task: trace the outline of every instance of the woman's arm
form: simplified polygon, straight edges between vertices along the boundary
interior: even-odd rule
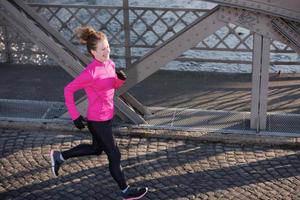
[[[118,70],[120,71],[116,71],[116,75],[115,88],[117,89],[121,87],[125,82],[127,78],[127,77],[123,70]]]
[[[65,104],[67,108],[71,118],[73,120],[77,119],[80,115],[80,112],[77,110],[74,98],[74,93],[79,90],[84,88],[92,84],[93,80],[91,74],[88,73],[88,71],[84,71],[77,77],[67,85],[64,89]]]

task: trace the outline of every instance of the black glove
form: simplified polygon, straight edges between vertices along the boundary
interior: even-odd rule
[[[81,129],[85,128],[85,126],[83,122],[86,120],[80,115],[77,119],[73,120],[73,122],[76,127],[77,128],[81,130]]]
[[[127,77],[123,70],[118,70],[117,72],[116,70],[117,77],[121,80],[126,80],[127,78]]]

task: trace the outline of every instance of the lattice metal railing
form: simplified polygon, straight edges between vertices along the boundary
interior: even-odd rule
[[[76,45],[83,53],[86,49],[79,44],[74,34],[74,29],[81,25],[91,25],[99,30],[103,30],[108,36],[112,49],[112,56],[119,66],[125,66],[125,63],[132,63],[137,61],[150,50],[166,41],[172,36],[180,31],[208,11],[208,9],[195,9],[128,7],[128,11],[121,6],[103,6],[69,5],[30,4],[37,12],[47,20],[49,24],[62,34],[62,36]],[[251,64],[253,36],[249,30],[233,24],[228,24],[204,40],[199,42],[199,44],[176,59],[175,61],[186,62],[195,62],[245,64]],[[8,26],[1,26],[0,57],[2,62],[33,63],[38,64],[53,63],[44,52],[39,49],[26,38],[13,31]],[[300,61],[297,57],[286,61],[279,61],[277,54],[295,53],[292,49],[285,45],[277,41],[273,41],[271,47],[271,52],[275,55],[271,62],[272,65],[299,65]],[[128,27],[124,29],[125,22],[128,22]],[[128,19],[124,17],[126,13],[124,12],[128,12]]]
[[[131,8],[129,13],[130,17],[131,17],[129,21],[131,29],[130,30],[130,41],[131,53],[133,61],[137,61],[141,57],[153,48],[165,42],[171,37],[193,22],[207,12],[209,10],[201,9],[181,9],[159,8]]]
[[[167,40],[172,36],[190,24],[209,10],[190,9],[190,10],[183,9],[151,8],[131,8],[130,11],[131,21],[130,19],[131,31],[131,45],[135,47],[153,48],[159,45]]]
[[[30,4],[36,11],[38,13],[46,19],[52,27],[53,27],[59,32],[68,40],[76,44],[78,43],[77,39],[75,38],[74,31],[78,26],[83,25],[90,25],[94,26],[97,30],[104,30],[109,38],[111,44],[119,46],[122,46],[123,42],[124,35],[123,22],[123,7],[97,6],[93,6],[71,5],[50,5],[34,4]]]

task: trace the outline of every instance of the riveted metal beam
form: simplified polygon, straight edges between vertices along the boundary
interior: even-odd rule
[[[265,130],[266,128],[267,111],[268,93],[269,72],[270,62],[270,46],[271,42],[269,38],[263,36],[262,39],[262,47],[261,54],[262,52],[261,67],[261,72],[260,91],[260,106],[259,108],[260,130]]]
[[[214,2],[224,6],[228,6],[237,8],[241,8],[246,10],[250,10],[256,12],[262,13],[287,19],[296,21],[300,21],[300,1],[298,0],[284,0],[286,1],[278,0],[210,0],[210,2]]]
[[[269,74],[270,52],[270,39],[258,34],[254,34],[253,46],[254,46],[253,56],[252,75],[252,86],[251,105],[250,128],[254,129],[258,132],[262,130],[266,129],[267,107],[268,88]]]
[[[290,21],[279,18],[273,18],[272,21],[272,23],[274,27],[285,39],[289,41],[296,47],[295,50],[300,56],[300,24],[295,22]]]
[[[218,19],[227,23],[230,23],[246,28],[255,33],[257,33],[271,39],[279,41],[288,45],[294,50],[298,53],[300,52],[299,48],[296,43],[299,42],[299,37],[298,32],[296,32],[295,28],[292,28],[295,22],[285,20],[286,26],[286,30],[281,31],[287,32],[288,29],[290,34],[283,35],[278,29],[273,27],[275,23],[279,23],[282,22],[272,16],[263,13],[255,12],[238,8],[236,8],[221,6],[219,14]],[[294,39],[298,42],[293,42]],[[280,29],[284,29],[282,26]]]
[[[260,92],[260,88],[261,68],[261,59],[262,55],[261,51],[262,39],[261,35],[255,34],[253,40],[253,46],[255,50],[254,52],[253,50],[252,63],[252,80],[251,101],[251,107],[250,124],[250,128],[252,129],[256,129],[257,132],[259,132],[259,108]]]

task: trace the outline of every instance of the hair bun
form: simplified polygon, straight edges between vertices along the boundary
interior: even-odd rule
[[[79,42],[82,44],[86,44],[88,40],[90,37],[95,35],[96,33],[96,31],[90,26],[82,26],[84,27],[80,27],[76,29],[76,35],[79,39]]]

